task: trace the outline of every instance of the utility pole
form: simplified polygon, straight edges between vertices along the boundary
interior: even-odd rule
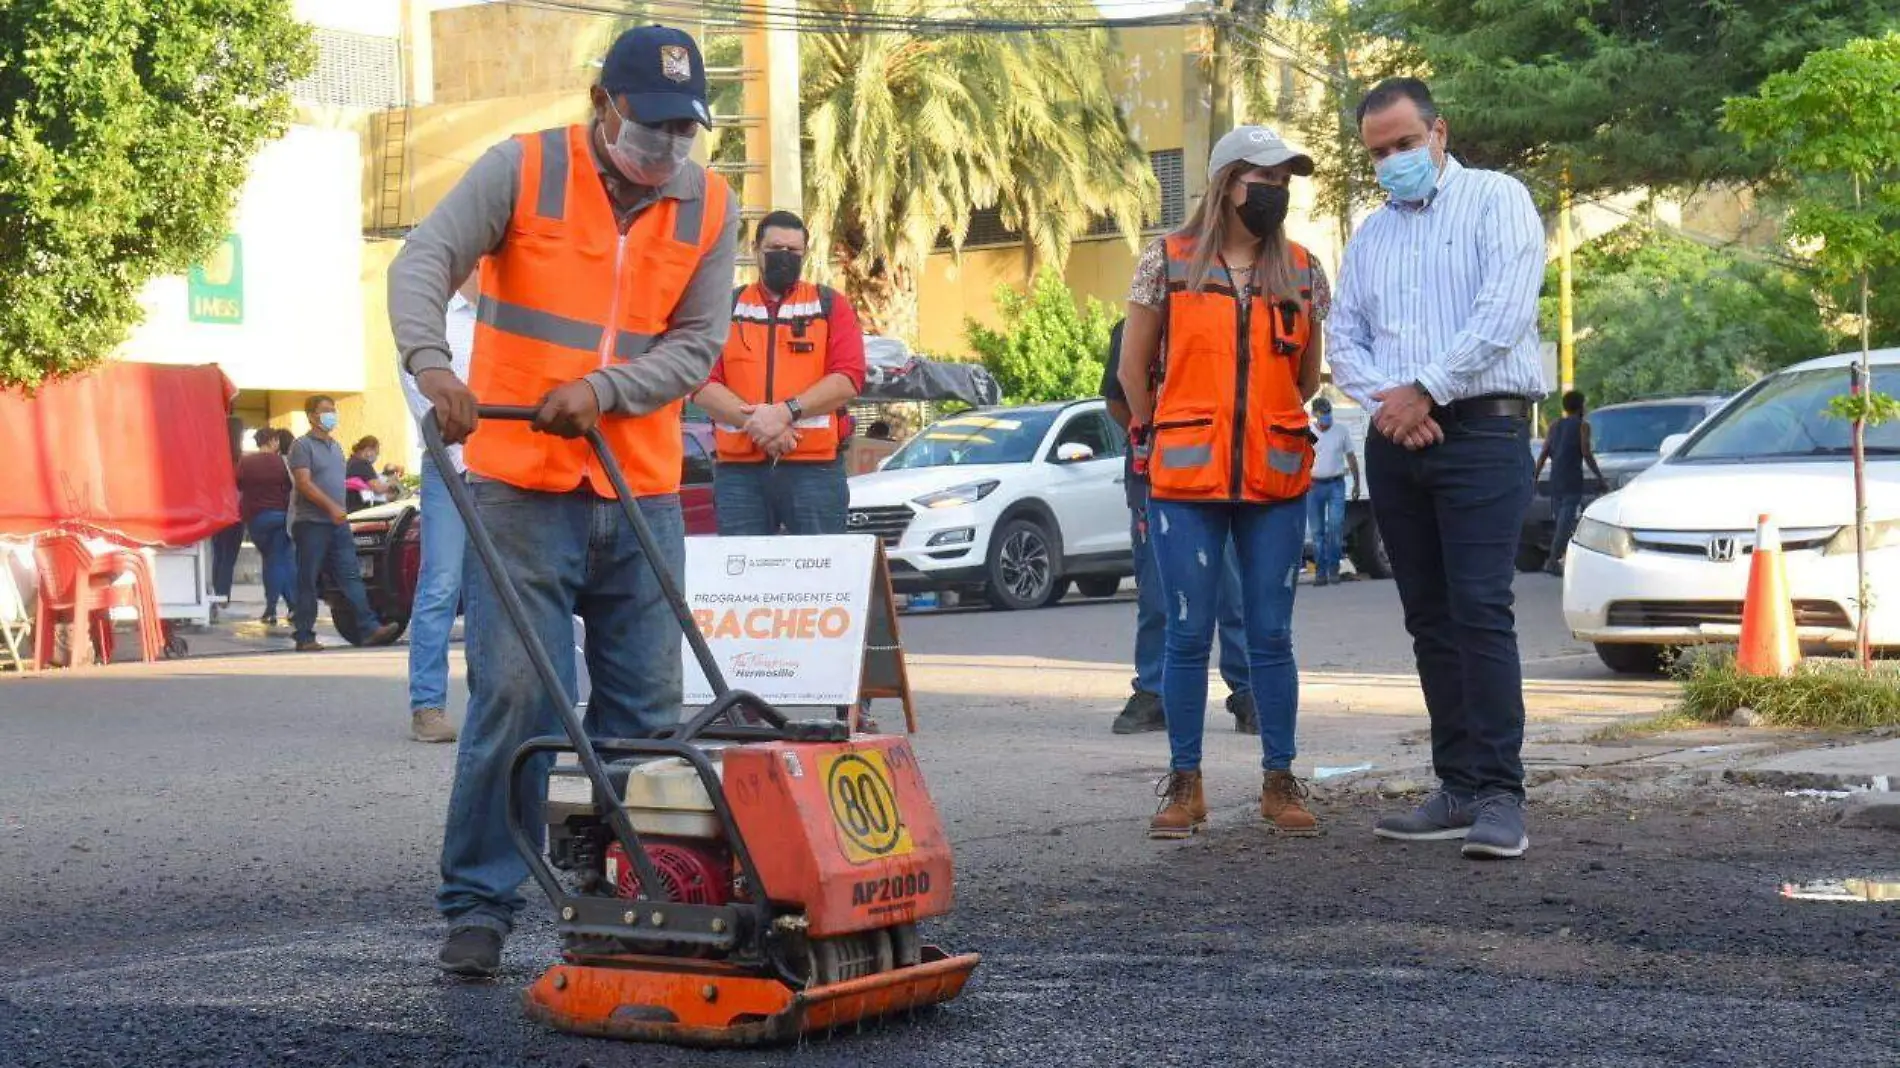
[[[749,230],[741,244],[741,262],[750,263],[750,226],[774,209],[803,213],[798,37],[794,29],[744,25],[731,21],[709,19],[702,29],[702,42],[713,33],[733,33],[742,41],[740,66],[707,69],[709,82],[738,82],[742,88],[739,114],[714,114],[715,125],[723,131],[737,131],[744,140],[743,160],[709,165],[730,180],[740,198],[742,223]]]
[[[1565,169],[1559,194],[1558,230],[1559,234],[1559,347],[1558,351],[1560,391],[1567,392],[1575,388],[1573,309],[1573,267],[1572,196],[1569,172]]]
[[[1210,20],[1211,44],[1210,82],[1211,88],[1210,127],[1210,141],[1216,141],[1234,127],[1233,102],[1233,78],[1232,37],[1234,21],[1244,0],[1228,0],[1224,5],[1217,1]]]

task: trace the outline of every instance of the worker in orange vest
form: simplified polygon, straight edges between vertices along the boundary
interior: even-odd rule
[[[683,399],[705,379],[725,340],[739,223],[736,199],[724,181],[687,159],[700,127],[710,127],[702,54],[691,37],[676,29],[648,25],[627,31],[611,45],[591,93],[591,121],[511,138],[487,151],[412,234],[390,271],[390,315],[402,356],[450,444],[462,441],[474,507],[503,558],[537,635],[573,693],[575,669],[572,616],[585,622],[589,730],[602,737],[638,737],[677,720],[682,702],[680,631],[642,549],[582,435],[599,427],[660,545],[658,565],[683,580],[684,527],[680,501]],[[498,972],[501,947],[525,901],[517,890],[529,874],[505,827],[506,770],[513,753],[529,737],[559,733],[557,717],[482,568],[476,567],[465,590],[469,703],[448,811],[437,905],[450,926],[440,965],[451,973],[484,977]],[[468,384],[452,373],[443,311],[453,288],[479,264],[479,296]],[[538,407],[533,423],[477,421],[479,403]],[[538,824],[539,788],[528,786],[526,825]]]
[[[1277,833],[1306,837],[1320,833],[1305,784],[1295,776],[1298,681],[1291,630],[1314,452],[1305,404],[1318,388],[1322,355],[1315,325],[1324,312],[1324,276],[1306,250],[1286,234],[1291,178],[1313,174],[1313,160],[1264,126],[1242,126],[1219,138],[1210,157],[1206,193],[1183,226],[1150,246],[1136,265],[1118,374],[1127,401],[1136,472],[1149,476],[1149,534],[1168,609],[1161,689],[1172,758],[1149,836],[1182,839],[1200,830],[1208,817],[1200,764],[1210,654],[1226,571],[1222,557],[1231,540],[1239,573],[1251,688],[1263,746],[1260,816]]]
[[[721,536],[844,534],[849,500],[843,456],[848,434],[843,409],[861,390],[865,373],[864,339],[850,302],[831,289],[800,280],[809,237],[801,218],[780,210],[761,218],[754,238],[760,280],[733,293],[731,332],[709,380],[694,399],[716,419],[717,465],[713,490]]]

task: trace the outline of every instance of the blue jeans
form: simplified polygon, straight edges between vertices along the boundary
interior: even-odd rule
[[[478,478],[469,484],[477,512],[495,543],[534,629],[567,690],[559,699],[573,703],[576,689],[573,615],[586,625],[585,661],[592,687],[584,721],[594,737],[640,737],[679,720],[682,700],[681,629],[618,502],[597,497],[585,488],[565,494],[534,492]],[[470,697],[457,758],[442,851],[438,910],[454,925],[480,925],[506,933],[525,902],[518,890],[528,871],[506,830],[504,780],[515,750],[530,737],[562,734],[558,712],[500,604],[485,568],[471,552],[466,575],[465,635]],[[637,501],[661,548],[660,566],[683,583],[685,520],[676,494]],[[532,837],[540,838],[549,755],[543,753],[524,774],[518,816]]]
[[[849,498],[843,461],[836,460],[822,463],[796,462],[720,463],[716,466],[713,491],[720,536],[824,535],[845,533]]]
[[[295,549],[297,577],[296,594],[292,617],[294,639],[299,642],[314,642],[320,579],[326,572],[354,609],[360,633],[365,635],[381,626],[381,621],[368,602],[361,579],[351,529],[348,523],[335,524],[320,520],[295,523],[290,530]]]
[[[1346,494],[1344,476],[1329,480],[1315,480],[1306,498],[1306,521],[1314,546],[1317,579],[1336,580],[1339,576],[1342,557]]]
[[[1137,590],[1134,690],[1157,695],[1162,694],[1167,619],[1160,577],[1150,535],[1145,482],[1130,478],[1128,493],[1131,509],[1131,534]],[[1220,673],[1231,693],[1244,694],[1250,689],[1239,571],[1230,540],[1225,553],[1227,575],[1219,590],[1217,607]]]
[[[1251,684],[1261,729],[1265,770],[1288,770],[1294,760],[1298,686],[1291,631],[1295,591],[1303,554],[1304,503],[1299,499],[1269,505],[1156,501],[1151,504],[1151,534],[1163,582],[1167,612],[1163,704],[1168,726],[1172,771],[1194,771],[1200,767],[1207,692],[1207,667],[1225,565],[1218,558],[1231,539],[1238,562]]]
[[[1583,496],[1579,493],[1561,493],[1553,495],[1553,510],[1555,522],[1547,567],[1551,573],[1559,573],[1583,507]]]
[[[297,586],[297,565],[295,551],[287,525],[287,512],[283,510],[268,510],[255,514],[249,522],[249,534],[262,559],[262,581],[265,596],[264,615],[274,617],[280,598],[287,612],[293,609]]]
[[[215,595],[228,600],[234,580],[235,567],[245,534],[245,526],[241,523],[235,523],[214,534],[213,541],[212,587]]]
[[[1527,422],[1507,417],[1462,421],[1446,416],[1439,421],[1445,441],[1414,453],[1371,433],[1366,446],[1367,482],[1414,646],[1421,686],[1430,716],[1435,773],[1446,787],[1462,794],[1523,793],[1522,747],[1525,715],[1520,659],[1514,628],[1514,574],[1523,517],[1533,492]]]
[[[410,621],[409,656],[409,696],[411,711],[446,708],[449,642],[462,592],[466,536],[464,524],[433,461],[425,456],[421,468],[421,561]]]

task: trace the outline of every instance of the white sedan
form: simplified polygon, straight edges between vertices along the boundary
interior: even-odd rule
[[[1799,636],[1808,648],[1844,650],[1854,647],[1858,601],[1850,424],[1827,411],[1830,400],[1849,393],[1856,354],[1811,360],[1765,377],[1690,435],[1673,437],[1662,445],[1664,460],[1589,508],[1575,532],[1564,575],[1563,604],[1568,627],[1577,638],[1593,643],[1604,664],[1619,672],[1654,672],[1669,649],[1737,639],[1758,516],[1769,515],[1779,528]],[[1889,423],[1867,431],[1869,626],[1874,646],[1900,647],[1900,480],[1900,424]],[[1900,348],[1873,354],[1874,389],[1900,396]]]
[[[894,587],[900,591],[955,590],[978,594],[1004,610],[1035,608],[1058,601],[1073,584],[1085,597],[1111,597],[1133,570],[1129,513],[1125,500],[1125,436],[1109,418],[1101,399],[973,411],[936,421],[890,456],[877,472],[851,478],[848,530],[880,536],[888,555]]]

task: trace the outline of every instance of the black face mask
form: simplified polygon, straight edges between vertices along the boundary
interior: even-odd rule
[[[801,275],[804,254],[789,250],[770,250],[761,254],[761,278],[765,287],[775,294],[784,295],[796,284]]]
[[[1280,230],[1288,214],[1290,203],[1290,194],[1287,187],[1258,182],[1248,184],[1246,199],[1238,208],[1239,217],[1248,230],[1257,237],[1264,240]]]

